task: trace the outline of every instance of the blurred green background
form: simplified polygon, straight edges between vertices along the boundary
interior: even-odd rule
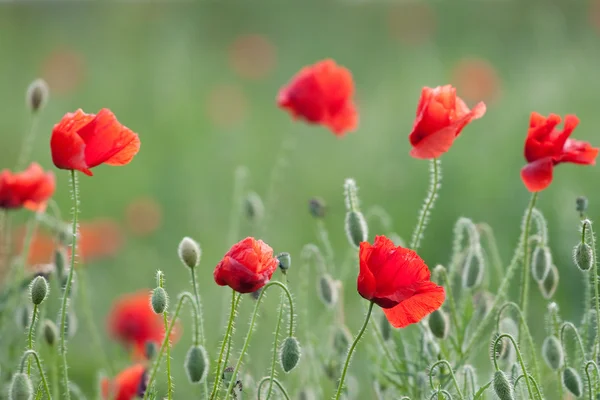
[[[440,2],[286,2],[174,4],[83,4],[73,3],[7,4],[0,7],[0,167],[12,167],[29,119],[24,103],[24,91],[31,80],[42,76],[50,84],[51,98],[41,117],[32,159],[53,170],[48,143],[52,127],[65,113],[80,108],[91,113],[108,106],[124,124],[139,133],[143,147],[127,168],[98,167],[94,177],[80,176],[82,220],[110,216],[122,226],[126,242],[116,257],[87,265],[94,315],[105,339],[105,319],[112,302],[122,293],[153,287],[155,270],[164,270],[170,295],[189,289],[187,272],[176,257],[177,244],[184,235],[198,239],[204,251],[199,275],[210,354],[214,359],[225,316],[218,314],[230,291],[214,284],[211,271],[232,243],[227,243],[235,167],[245,164],[251,173],[246,187],[264,196],[284,139],[296,135],[296,148],[286,156],[287,165],[277,186],[277,204],[268,211],[270,226],[264,238],[277,252],[288,250],[297,261],[302,245],[317,241],[315,221],[308,216],[308,199],[319,195],[329,204],[326,224],[340,264],[349,248],[343,231],[344,205],[341,185],[346,177],[356,178],[364,210],[380,204],[393,216],[394,229],[408,241],[428,185],[428,163],[410,158],[408,140],[421,87],[453,83],[470,106],[483,99],[488,104],[487,114],[467,127],[450,152],[442,156],[443,186],[420,252],[430,267],[449,262],[453,223],[462,215],[493,226],[504,262],[509,260],[517,240],[521,215],[530,197],[519,177],[530,111],[576,114],[582,121],[573,136],[598,145],[600,5],[583,1],[478,1]],[[323,128],[295,122],[275,105],[276,92],[303,66],[329,56],[352,71],[356,84],[360,129],[339,140]],[[566,319],[580,321],[583,282],[571,259],[571,250],[577,239],[578,217],[573,207],[578,194],[590,197],[590,219],[598,219],[598,170],[593,167],[560,165],[550,188],[541,194],[538,206],[548,219],[553,257],[562,277],[556,298]],[[89,335],[83,322],[69,352],[72,378],[90,394],[101,357],[88,349]],[[276,306],[271,295],[250,349],[248,368],[256,378],[267,374]],[[362,300],[355,291],[355,265],[344,283],[346,322],[354,333],[362,321]],[[189,398],[196,390],[185,382],[182,361],[191,339],[189,328],[173,351],[177,399]],[[351,373],[361,377],[362,398],[371,398],[368,376],[359,372],[368,367],[365,347],[359,349]],[[70,210],[68,173],[58,170],[57,201],[65,214]],[[248,298],[240,311],[236,344],[240,346],[252,305]],[[106,347],[120,367],[127,365],[125,355],[107,338]],[[533,286],[530,310],[545,310],[545,302]],[[130,211],[139,198],[151,204],[149,215]],[[304,272],[296,262],[289,274],[293,289]],[[532,326],[541,326],[543,311],[529,313]],[[256,232],[249,223],[243,222],[240,237]],[[373,224],[369,236],[384,232]],[[150,218],[148,229],[135,229]]]

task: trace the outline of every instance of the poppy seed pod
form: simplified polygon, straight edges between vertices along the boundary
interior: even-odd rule
[[[573,254],[573,258],[576,265],[581,271],[589,271],[592,267],[593,259],[593,255],[592,248],[588,244],[584,242],[580,242],[574,247]]]
[[[203,346],[192,346],[187,353],[184,366],[185,366],[186,373],[188,378],[191,383],[201,383],[206,377],[208,372],[209,366],[209,362],[208,357],[205,350]]]
[[[280,270],[284,273],[288,272],[287,271],[291,266],[291,258],[290,254],[286,252],[279,253],[276,257],[279,262],[279,266]]]
[[[192,239],[188,237],[184,237],[181,241],[178,247],[178,254],[183,264],[190,268],[195,268],[199,264],[201,256],[201,249],[198,243]]]
[[[494,374],[493,381],[493,387],[496,394],[500,400],[514,400],[513,388],[510,382],[504,372],[498,369]]]
[[[31,400],[32,398],[33,391],[31,382],[29,378],[25,373],[20,372],[14,374],[10,385],[9,394],[9,400]]]
[[[317,198],[313,198],[309,200],[309,211],[312,216],[319,219],[325,217],[326,209],[326,205],[323,199]]]
[[[368,229],[366,221],[363,215],[360,211],[350,211],[346,214],[345,223],[345,230],[350,244],[356,248],[360,247],[360,243],[366,241],[368,236]]]
[[[564,355],[562,346],[558,338],[554,336],[549,336],[545,338],[542,347],[542,355],[544,360],[548,367],[555,371],[561,369],[564,363]]]
[[[296,367],[301,356],[301,349],[299,343],[297,339],[293,337],[288,337],[284,342],[281,348],[280,353],[280,363],[282,368],[284,372],[288,373]]]
[[[45,278],[41,276],[37,276],[32,282],[30,288],[30,292],[31,300],[34,305],[40,305],[45,299],[48,293],[48,284]]]
[[[264,205],[261,198],[258,194],[254,192],[247,193],[244,203],[244,208],[246,216],[250,221],[255,222],[262,220],[264,216]]]
[[[580,376],[576,370],[571,367],[566,367],[563,372],[563,382],[567,390],[576,397],[581,397],[583,389],[583,384]]]
[[[153,290],[151,298],[151,304],[153,311],[157,314],[162,314],[167,310],[168,306],[168,296],[163,287],[158,287]]]
[[[531,272],[534,279],[538,282],[542,282],[547,276],[552,266],[552,256],[550,251],[547,246],[536,246],[533,252],[531,260]]]
[[[546,277],[543,281],[539,283],[540,292],[545,299],[549,299],[552,298],[558,286],[559,280],[559,275],[557,267],[553,264]]]
[[[430,314],[428,322],[430,330],[435,337],[439,339],[444,339],[448,337],[450,327],[447,315],[440,309],[434,311]]]
[[[49,91],[48,84],[42,79],[36,79],[28,86],[26,94],[26,101],[27,105],[32,113],[42,110],[47,102],[49,97]]]
[[[43,323],[43,328],[42,328],[44,340],[49,346],[53,346],[56,342],[58,335],[58,329],[54,323],[50,320],[45,319]]]

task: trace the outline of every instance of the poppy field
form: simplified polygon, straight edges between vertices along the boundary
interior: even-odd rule
[[[392,399],[600,399],[600,294],[595,223],[600,218],[597,159],[600,146],[597,79],[600,1],[548,4],[474,1],[458,4],[418,1],[370,4],[352,1],[318,6],[151,4],[0,6],[0,47],[6,55],[0,63],[0,190],[0,400],[257,399]]]

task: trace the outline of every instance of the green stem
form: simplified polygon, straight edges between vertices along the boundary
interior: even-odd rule
[[[564,335],[566,328],[571,329],[579,346],[583,361],[586,358],[584,345],[580,335],[576,327],[572,323],[568,322],[564,322],[561,327],[560,332],[560,339],[563,349],[566,349]],[[565,365],[568,365],[566,350],[565,352]]]
[[[62,370],[65,400],[70,400],[69,381],[68,375],[67,352],[67,343],[66,322],[69,305],[69,299],[75,266],[75,262],[77,251],[77,232],[78,224],[79,196],[77,179],[75,170],[71,170],[71,182],[73,194],[73,213],[72,232],[71,261],[67,281],[64,288],[60,314],[61,315],[60,330],[60,352],[62,359]]]
[[[596,372],[597,379],[600,379],[600,372],[597,365],[594,361],[591,360],[586,363],[585,367],[585,371],[588,383],[589,393],[589,400],[595,400],[594,395],[593,397],[594,386],[596,385],[592,385],[592,381],[589,373],[588,368],[593,365]]]
[[[34,304],[32,316],[29,328],[28,335],[28,350],[33,350],[33,334],[35,326],[38,310],[38,305]],[[30,378],[31,374],[31,363],[29,357],[28,359],[27,374]]]
[[[322,218],[317,220],[318,234],[319,238],[325,250],[326,257],[327,259],[327,263],[329,267],[334,269],[335,264],[334,261],[334,254],[333,247],[329,238],[328,231]]]
[[[533,388],[534,388],[537,394],[537,398],[539,399],[543,399],[542,396],[541,392],[537,383],[529,374],[528,376],[529,380],[531,380],[532,385],[533,383]],[[514,386],[515,390],[517,388],[518,382],[521,380],[519,379],[525,378],[525,374],[520,374],[515,381]]]
[[[277,356],[278,342],[279,334],[281,326],[281,322],[283,318],[284,306],[284,295],[282,291],[279,307],[279,311],[278,318],[274,335],[274,340],[272,361],[271,365],[270,374],[270,380],[268,389],[267,394],[267,400],[270,398],[272,391],[275,378],[275,371]],[[286,285],[287,283],[287,277],[286,279]]]
[[[339,400],[344,386],[345,379],[350,361],[353,353],[359,341],[363,335],[366,329],[373,310],[374,302],[370,302],[364,322],[361,328],[349,349],[347,355],[339,382],[336,394],[334,398],[335,400]]]
[[[168,396],[168,400],[171,400],[173,395],[173,385],[171,371],[171,349],[170,340],[167,340],[166,355],[166,372],[167,376]],[[165,330],[166,331],[169,325],[168,321],[167,310],[163,314],[163,319]]]
[[[258,313],[259,307],[264,296],[268,289],[273,286],[277,286],[281,288],[287,296],[290,308],[289,329],[289,336],[293,337],[294,317],[294,307],[292,298],[287,286],[280,282],[276,281],[272,281],[264,286],[256,303],[254,311],[251,319],[250,326],[248,331],[239,357],[233,372],[231,380],[227,389],[225,400],[228,400],[230,396],[244,356],[246,354],[253,331]]]
[[[384,339],[375,319],[371,319],[374,334],[379,345],[390,362],[393,367],[398,371],[407,371],[407,367],[404,364],[401,357],[399,362],[392,354],[389,348],[386,344]]]
[[[203,323],[202,312],[202,304],[197,285],[197,281],[195,272],[195,268],[192,268],[191,271],[192,284],[194,291],[194,296],[196,300],[197,316],[197,327],[195,330],[196,333],[195,338],[196,346],[199,342],[204,348],[205,344],[205,340]],[[209,394],[205,393],[205,397]],[[206,391],[207,393],[207,387],[205,387]],[[205,384],[206,386],[206,379]]]
[[[525,222],[525,240],[523,244],[523,257],[522,270],[521,287],[519,307],[523,317],[523,322],[519,321],[519,337],[521,337],[523,326],[526,324],[529,292],[530,262],[529,239],[529,233],[531,222],[531,216],[533,212],[533,206],[529,216]],[[537,192],[532,195],[534,206],[537,199]]]
[[[235,316],[237,291],[233,290],[232,291],[231,310],[225,335],[222,342],[220,351],[219,356],[217,362],[217,366],[215,379],[211,393],[210,400],[214,399],[218,391],[221,378],[221,366],[223,362],[223,355],[233,328]]]
[[[235,331],[235,326],[233,326],[231,331],[229,337],[225,354],[225,358],[223,364],[224,366],[228,366],[229,360],[231,353],[232,343]],[[238,294],[236,300],[235,307],[236,313],[240,302],[242,298],[242,294]]]
[[[52,357],[51,376],[53,392],[53,397],[58,400],[59,397],[59,367],[60,369],[59,363],[60,359],[56,347],[51,348]]]
[[[464,398],[459,385],[452,368],[451,364],[446,360],[440,360],[435,363],[429,368],[429,380],[431,388],[435,390],[433,379],[433,374],[437,366],[443,364],[447,366],[451,379],[453,382],[459,397],[459,399],[463,400]]]
[[[503,274],[503,264],[494,234],[491,226],[485,223],[479,223],[477,225],[481,234],[486,237],[488,246],[496,274],[498,281],[501,281]]]
[[[16,165],[16,170],[18,171],[23,170],[26,166],[27,162],[30,157],[36,134],[38,122],[39,120],[38,113],[34,112],[31,119],[31,123],[29,131],[24,137],[23,141]]]
[[[425,229],[429,219],[431,210],[438,196],[437,193],[441,185],[441,163],[439,159],[432,159],[430,162],[431,168],[430,185],[428,193],[419,215],[418,223],[413,232],[410,248],[415,251],[420,247],[420,243]]]
[[[596,327],[597,331],[594,343],[592,360],[597,360],[598,354],[598,350],[600,346],[600,293],[598,283],[598,268],[596,248],[595,235],[590,221],[587,221],[587,224],[585,221],[583,226],[588,225],[590,246],[592,250],[592,285],[594,289],[594,304],[596,312]]]
[[[52,399],[49,388],[44,371],[42,367],[41,362],[38,355],[36,351],[32,350],[28,350],[24,352],[24,353],[21,359],[20,370],[22,372],[24,371],[25,359],[29,360],[29,356],[33,356],[37,365],[39,374],[45,391],[48,398],[50,400]]]
[[[287,392],[281,383],[275,378],[271,376],[267,376],[262,378],[257,387],[257,400],[261,400],[261,390],[264,383],[269,380],[269,381],[274,382],[277,387],[278,387],[281,393],[285,400],[290,400],[290,398]]]
[[[501,334],[495,339],[493,349],[497,348],[500,341],[504,338],[508,338],[512,343],[516,352],[517,358],[522,370],[524,375],[530,376],[527,371],[521,352],[518,346],[513,337],[509,334]],[[533,394],[533,390],[530,383],[529,379],[525,379],[526,383],[528,392],[530,399],[534,398]],[[496,352],[493,352],[493,361],[495,370],[498,371],[499,369],[497,361],[497,356]]]
[[[461,343],[458,349],[459,353],[463,353],[461,347],[464,339],[463,336],[463,331],[458,316],[457,308],[452,289],[451,283],[446,268],[440,268],[442,277],[445,283],[446,291],[445,289],[446,297],[450,310],[450,315],[454,326],[456,330],[458,343]]]

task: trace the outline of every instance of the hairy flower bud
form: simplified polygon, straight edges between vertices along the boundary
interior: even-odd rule
[[[43,327],[42,329],[45,342],[51,347],[55,345],[58,335],[58,329],[54,323],[50,320],[45,319],[43,323]]]
[[[363,215],[360,211],[349,211],[346,215],[345,224],[345,228],[346,234],[351,245],[357,248],[360,246],[360,243],[366,241],[368,236],[368,229],[366,221]]]
[[[592,248],[588,244],[584,242],[580,242],[574,247],[573,254],[573,258],[576,265],[581,271],[589,271],[592,267],[593,259],[593,255]]]
[[[20,330],[24,330],[28,328],[30,320],[32,313],[32,309],[29,303],[25,303],[18,306],[15,310],[15,319],[16,323]]]
[[[36,79],[31,83],[27,89],[26,96],[26,101],[27,105],[32,113],[35,113],[40,110],[44,107],[49,97],[49,89],[47,83],[42,79]]]
[[[59,279],[59,281],[62,281],[62,279],[65,275],[65,271],[66,255],[64,249],[60,248],[55,249],[54,258],[54,263],[56,267],[57,275]]]
[[[462,273],[462,288],[473,290],[480,286],[483,280],[485,267],[483,256],[480,249],[477,248],[469,250],[466,256]]]
[[[440,339],[444,339],[448,337],[450,327],[447,315],[440,308],[431,313],[428,321],[429,327],[432,333],[436,338]]]
[[[353,340],[352,335],[349,331],[347,327],[343,325],[337,325],[334,329],[332,340],[332,346],[335,354],[343,358],[347,353],[349,347]]]
[[[323,274],[319,279],[318,284],[318,288],[317,293],[323,304],[330,308],[334,307],[337,302],[338,298],[338,291],[336,283],[329,274]]]
[[[540,291],[543,297],[548,300],[548,299],[552,298],[558,286],[559,280],[559,275],[557,267],[553,264],[547,275],[545,279],[541,282],[539,284]]]
[[[583,196],[580,196],[576,198],[576,211],[582,214],[586,212],[588,205],[588,200],[587,198]]]
[[[542,282],[546,277],[550,271],[552,264],[552,256],[550,251],[547,246],[539,245],[535,247],[532,255],[531,264],[531,270],[533,278],[538,282]]]
[[[510,382],[504,372],[498,369],[494,374],[493,381],[493,387],[496,394],[500,400],[514,400],[513,388]]]
[[[264,215],[264,206],[263,202],[261,198],[256,192],[251,192],[247,194],[244,202],[244,206],[245,214],[248,219],[253,222],[257,222],[263,219]]]
[[[379,326],[383,340],[386,341],[390,340],[392,331],[391,326],[391,325],[384,313],[380,317],[379,322]]]
[[[562,346],[558,338],[554,336],[549,336],[545,338],[542,347],[542,355],[545,362],[551,370],[558,370],[563,367],[564,361],[564,355]]]
[[[311,215],[315,218],[324,218],[326,213],[326,208],[327,208],[324,200],[320,198],[313,198],[309,200],[309,211]]]
[[[580,376],[576,370],[571,367],[566,367],[563,372],[563,382],[566,389],[576,397],[581,397],[583,389],[583,384]]]
[[[156,287],[152,293],[151,300],[151,304],[153,311],[157,314],[162,314],[167,310],[168,306],[168,297],[166,291],[161,287]]]
[[[29,378],[25,373],[20,372],[14,374],[10,385],[9,392],[9,400],[31,400],[33,395],[33,391],[31,382]]]
[[[41,276],[37,276],[32,282],[30,286],[30,292],[31,300],[34,305],[40,305],[45,299],[47,295],[48,291],[48,284],[45,278]]]
[[[284,342],[281,348],[280,353],[280,363],[282,368],[284,372],[288,373],[296,367],[301,356],[301,349],[299,343],[297,339],[293,337],[288,337]]]
[[[291,266],[291,258],[290,254],[286,252],[279,253],[276,257],[279,263],[279,267],[281,271],[285,274],[287,271]]]
[[[188,237],[184,237],[181,241],[178,247],[178,254],[183,264],[190,268],[194,268],[199,265],[201,254],[201,249],[198,243],[192,239]]]
[[[209,360],[204,347],[200,346],[192,346],[187,353],[184,365],[186,372],[188,378],[191,383],[200,383],[206,378],[209,368]]]

